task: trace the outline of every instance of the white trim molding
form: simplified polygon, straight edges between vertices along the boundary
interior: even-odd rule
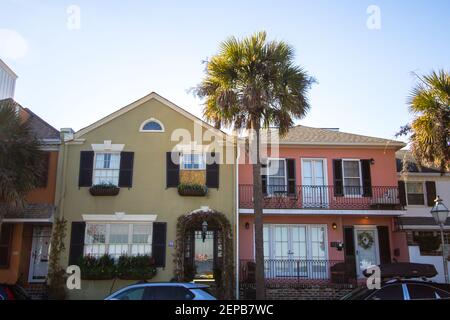
[[[82,214],[83,221],[88,222],[153,222],[157,220],[157,215],[149,214],[127,214],[123,212],[117,212],[114,214]]]
[[[45,218],[41,219],[37,218],[33,219],[19,218],[7,218],[3,219],[4,224],[5,223],[53,223],[54,219],[52,218]]]
[[[125,145],[126,144],[112,144],[112,141],[110,140],[105,140],[103,144],[91,144],[92,148],[94,152],[120,152],[124,149]]]
[[[165,132],[165,127],[161,121],[157,119],[153,118],[152,118],[145,120],[141,125],[138,132],[149,133],[160,133]],[[161,130],[145,130],[143,129],[146,124],[150,122],[154,122],[161,126]]]

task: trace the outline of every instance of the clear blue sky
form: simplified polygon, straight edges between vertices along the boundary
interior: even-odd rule
[[[410,120],[406,104],[408,94],[415,80],[410,72],[426,73],[437,68],[450,69],[450,1],[363,1],[346,0],[314,1],[149,1],[138,0],[132,1],[68,1],[0,0],[0,56],[19,76],[16,92],[16,100],[30,108],[57,128],[71,127],[77,130],[154,90],[196,115],[201,115],[201,102],[187,91],[202,79],[204,66],[202,61],[216,52],[220,42],[231,35],[242,36],[266,29],[269,37],[287,41],[295,47],[299,64],[319,81],[310,91],[311,111],[300,124],[318,127],[339,127],[343,131],[392,138],[399,127]],[[77,4],[81,10],[81,30],[69,30],[66,25],[68,17],[67,6]],[[370,30],[365,24],[370,15],[365,11],[373,3],[381,9],[381,30]],[[21,39],[6,40],[1,37],[12,32]]]

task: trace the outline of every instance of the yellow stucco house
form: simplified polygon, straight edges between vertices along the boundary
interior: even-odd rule
[[[77,265],[88,257],[98,259],[106,254],[116,261],[122,256],[152,256],[157,272],[149,281],[165,281],[197,278],[206,281],[220,278],[232,295],[235,243],[236,210],[235,205],[236,166],[232,164],[235,157],[234,146],[229,137],[156,93],[152,93],[142,98],[75,133],[65,131],[65,141],[61,148],[60,157],[63,172],[58,181],[60,190],[58,209],[58,217],[67,220],[67,235],[65,239],[65,248],[60,257],[61,266]],[[137,281],[132,277],[115,280],[108,276],[92,277],[82,279],[81,290],[67,290],[67,298],[72,299],[100,299],[106,297],[110,292]]]

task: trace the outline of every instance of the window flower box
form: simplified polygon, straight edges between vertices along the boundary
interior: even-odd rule
[[[206,196],[208,189],[206,186],[197,184],[181,184],[179,185],[178,186],[178,192],[180,196],[190,196],[195,197],[202,196]]]
[[[79,265],[81,273],[81,278],[84,280],[109,280],[115,278],[115,266],[114,259],[108,255],[104,255],[98,258],[93,256],[85,256],[80,259]]]
[[[89,188],[89,191],[92,196],[115,196],[119,194],[120,188],[115,185],[109,184],[99,184],[93,186]]]
[[[157,270],[155,266],[155,262],[153,258],[147,255],[140,255],[136,256],[120,256],[117,265],[117,275],[119,279],[128,280],[148,280],[153,278],[156,274]]]

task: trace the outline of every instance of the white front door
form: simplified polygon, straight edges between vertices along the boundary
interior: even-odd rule
[[[315,207],[328,207],[328,198],[325,174],[325,164],[324,160],[320,159],[302,159],[302,184],[303,184],[301,192],[302,192],[303,206],[308,208]]]
[[[356,264],[358,276],[360,278],[364,278],[363,271],[372,266],[379,264],[379,259],[378,236],[377,229],[370,227],[362,227],[358,228],[355,228],[355,232]]]
[[[34,226],[33,229],[32,248],[30,261],[29,282],[45,282],[47,278],[48,271],[49,251],[50,247],[51,231],[51,227],[45,226]]]

